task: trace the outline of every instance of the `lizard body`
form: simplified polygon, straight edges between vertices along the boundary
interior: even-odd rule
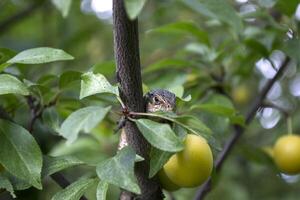
[[[144,95],[144,99],[146,108],[146,112],[154,113],[159,111],[164,112],[170,112],[175,111],[176,107],[176,97],[173,93],[163,89],[156,89],[149,92]],[[118,147],[119,150],[128,145],[128,144],[124,127],[121,132],[120,141]]]

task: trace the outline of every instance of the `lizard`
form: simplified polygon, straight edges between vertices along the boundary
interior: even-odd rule
[[[176,98],[175,94],[167,90],[163,89],[156,89],[146,93],[144,96],[145,105],[146,109],[145,108],[146,112],[152,113],[160,111],[163,112],[175,112],[176,106]],[[119,143],[118,148],[119,150],[128,145],[127,139],[126,138],[126,134],[124,129],[122,129]]]

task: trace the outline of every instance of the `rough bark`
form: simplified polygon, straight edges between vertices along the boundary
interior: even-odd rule
[[[116,62],[117,65],[116,72],[117,79],[119,83],[119,87],[121,98],[130,111],[139,112],[145,112],[145,108],[143,99],[142,86],[140,63],[139,50],[138,27],[138,20],[131,21],[128,17],[126,13],[123,0],[113,0],[114,45]],[[141,199],[146,200],[155,199],[157,200],[162,199],[162,193],[160,188],[156,181],[152,179],[148,179],[149,169],[149,154],[150,146],[139,131],[135,124],[131,122],[127,122],[124,128],[125,130],[128,143],[134,149],[136,153],[145,158],[145,161],[136,163],[135,172],[141,191],[141,195],[135,196],[137,195],[124,191],[122,193],[120,199]]]

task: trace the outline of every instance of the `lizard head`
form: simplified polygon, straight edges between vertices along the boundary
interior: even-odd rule
[[[176,105],[176,97],[173,93],[163,89],[156,89],[149,92],[145,95],[146,109],[147,112],[158,112],[156,111],[168,112],[175,111]]]

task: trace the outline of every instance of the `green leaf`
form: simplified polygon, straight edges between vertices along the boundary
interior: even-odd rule
[[[148,31],[149,33],[154,32],[170,34],[171,33],[188,33],[195,37],[199,41],[204,43],[209,46],[210,45],[209,38],[207,32],[204,31],[199,28],[195,23],[191,22],[176,22],[174,23],[173,23],[165,25],[152,29]]]
[[[57,172],[65,169],[68,168],[79,165],[84,164],[84,162],[73,156],[57,156],[59,157],[44,156],[44,161],[43,165],[42,176],[44,177],[48,176]]]
[[[25,180],[40,190],[42,188],[41,181],[42,158],[42,154],[40,149],[38,145],[32,136],[27,130],[20,126],[9,121],[5,120],[0,120],[0,144],[1,148],[0,155],[0,162],[5,168],[9,172],[19,178]]]
[[[15,56],[16,54],[15,52],[9,49],[4,48],[0,48],[0,72],[4,70],[4,69],[10,65],[7,63],[6,62],[11,58]]]
[[[194,134],[203,136],[204,137],[208,139],[212,138],[211,133],[212,135],[212,131],[200,120],[194,116],[192,115],[184,115],[178,116],[175,114],[171,112],[157,112],[155,113],[140,113],[136,115],[141,116],[147,116],[154,117],[170,121],[185,129]],[[177,139],[181,140],[185,137],[186,133],[185,131],[179,130],[175,127],[177,129],[178,135]],[[138,120],[133,120],[136,121]],[[165,149],[160,149],[163,150]]]
[[[38,47],[40,48],[36,48],[25,50],[19,53],[15,56],[6,62],[12,64],[18,63],[21,64],[38,64],[47,63],[55,61],[70,60],[74,59],[73,57],[62,50],[48,47]]]
[[[109,184],[108,183],[104,181],[100,181],[97,187],[97,192],[96,194],[97,200],[106,200],[106,196]]]
[[[202,111],[207,112],[228,118],[232,124],[238,124],[242,126],[244,125],[245,121],[244,117],[238,113],[238,112],[234,107],[230,99],[227,98],[221,95],[213,95],[210,100],[205,103],[197,105],[192,106],[191,109],[192,110],[198,110]]]
[[[66,72],[65,72],[60,76],[59,81],[59,88],[62,89],[73,86],[74,83],[79,82],[80,82],[81,77],[82,73],[77,71],[68,71]]]
[[[8,178],[14,189],[15,190],[25,190],[31,187],[31,184],[30,184],[24,180],[16,177],[11,174],[12,173],[5,172],[5,176]]]
[[[195,68],[195,65],[191,62],[186,60],[174,59],[165,59],[158,61],[146,67],[143,72],[146,73],[151,73],[155,71],[166,69],[169,69],[171,66],[172,68],[173,69],[186,69],[187,67],[191,67]]]
[[[85,97],[100,93],[109,93],[119,96],[118,86],[112,86],[102,74],[95,74],[91,72],[86,72],[88,73],[83,74],[81,78],[81,84],[80,99],[81,99]]]
[[[211,95],[205,103],[211,104],[224,106],[225,107],[234,109],[234,107],[232,101],[228,98],[223,95],[219,94],[215,94]]]
[[[150,160],[150,167],[149,178],[151,178],[157,174],[157,173],[164,165],[169,159],[172,155],[172,153],[164,151],[158,150],[160,149],[153,148],[151,149]]]
[[[220,54],[220,53],[215,50],[216,49],[211,48],[204,44],[198,43],[190,43],[186,45],[185,50],[192,53],[201,55],[204,60],[207,61],[212,62],[216,60]]]
[[[91,71],[92,71],[96,74],[98,74],[99,73],[104,75],[105,76],[113,76],[115,72],[116,65],[114,60],[109,60],[111,61],[107,61],[99,63],[98,63],[92,66]]]
[[[215,104],[211,104],[207,103],[209,104],[204,104],[196,105],[191,107],[191,110],[198,109],[208,112],[209,112],[223,116],[229,117],[235,114],[235,109],[227,107],[220,105]]]
[[[191,110],[199,109],[202,111],[209,112],[218,115],[222,116],[227,117],[230,119],[231,123],[235,124],[244,125],[244,118],[243,116],[238,114],[234,108],[227,107],[222,105],[212,104],[207,103],[209,104],[204,104],[196,105],[191,107]]]
[[[285,42],[287,43],[284,44],[284,48],[283,49],[287,55],[294,59],[296,62],[300,63],[300,39],[291,39]]]
[[[98,176],[101,180],[111,184],[115,185],[124,189],[131,192],[139,194],[141,192],[134,174],[134,165],[136,156],[134,151],[131,147],[127,146],[127,147],[122,148],[115,156],[109,159],[98,164],[96,171]]]
[[[191,95],[189,95],[185,97],[183,97],[184,93],[184,89],[182,85],[179,85],[168,89],[169,91],[175,94],[175,96],[179,98],[180,100],[185,101],[186,101],[186,102],[191,100]]]
[[[45,109],[42,115],[43,123],[52,129],[56,132],[59,132],[60,122],[59,116],[55,108],[56,107],[50,107],[46,109]]]
[[[50,74],[46,74],[42,76],[37,80],[36,84],[35,82],[34,84],[39,85],[48,86],[52,86],[54,83],[55,85],[58,77],[56,75]]]
[[[13,198],[16,198],[16,195],[15,195],[13,186],[8,178],[3,175],[0,172],[0,190],[1,188],[6,190],[10,193]]]
[[[7,74],[1,74],[0,77],[0,95],[7,94],[16,94],[25,95],[29,95],[29,91],[24,83],[23,83],[15,77]]]
[[[52,2],[55,6],[61,13],[64,18],[67,17],[67,16],[69,12],[72,1],[73,0],[51,0]]]
[[[55,194],[51,199],[52,200],[79,200],[80,198],[89,187],[93,186],[93,184],[95,184],[97,180],[95,179],[81,179],[73,183],[64,189]]]
[[[107,113],[111,108],[111,106],[107,107],[95,106],[91,106],[83,108],[82,108],[72,113],[62,124],[59,132],[62,136],[68,140],[68,144],[74,142],[77,138],[80,131],[87,133],[89,132],[101,122]]]
[[[269,56],[269,52],[267,48],[260,42],[254,39],[246,39],[244,43],[249,47],[251,48],[253,52],[260,53],[263,57],[267,57]]]
[[[278,0],[276,3],[275,7],[277,8],[283,13],[289,16],[293,15],[295,13],[298,3],[299,5],[299,0],[287,0],[289,1],[283,0]]]
[[[183,3],[192,9],[201,14],[211,18],[216,19],[229,25],[238,33],[241,33],[243,28],[242,20],[241,19],[233,7],[225,0],[181,0]]]
[[[179,116],[175,117],[175,124],[177,121],[184,124],[189,128],[188,130],[192,132],[194,134],[202,136],[206,138],[212,137],[211,136],[212,132],[211,129],[206,126],[201,120],[192,115],[181,115],[183,116]]]
[[[240,114],[233,116],[231,116],[229,117],[230,121],[232,124],[236,124],[241,126],[245,126],[245,117],[242,115],[238,115]]]
[[[148,119],[138,119],[133,121],[137,122],[136,123],[139,129],[147,141],[153,146],[161,150],[171,152],[177,152],[183,150],[184,147],[182,142],[176,135],[168,124],[159,123]]]
[[[101,143],[105,143],[108,141],[103,139],[99,144],[99,141],[94,137],[80,137],[71,145],[69,145],[62,141],[54,146],[49,154],[50,155],[55,157],[67,155],[71,155],[75,156],[79,159],[88,164],[93,166],[104,160],[108,158],[109,155],[105,154],[105,153],[101,147]]]
[[[125,7],[128,17],[132,20],[134,20],[139,14],[142,10],[147,0],[125,0]]]
[[[187,130],[183,127],[175,123],[173,125],[173,129],[177,136],[182,140],[184,140],[187,134]]]

